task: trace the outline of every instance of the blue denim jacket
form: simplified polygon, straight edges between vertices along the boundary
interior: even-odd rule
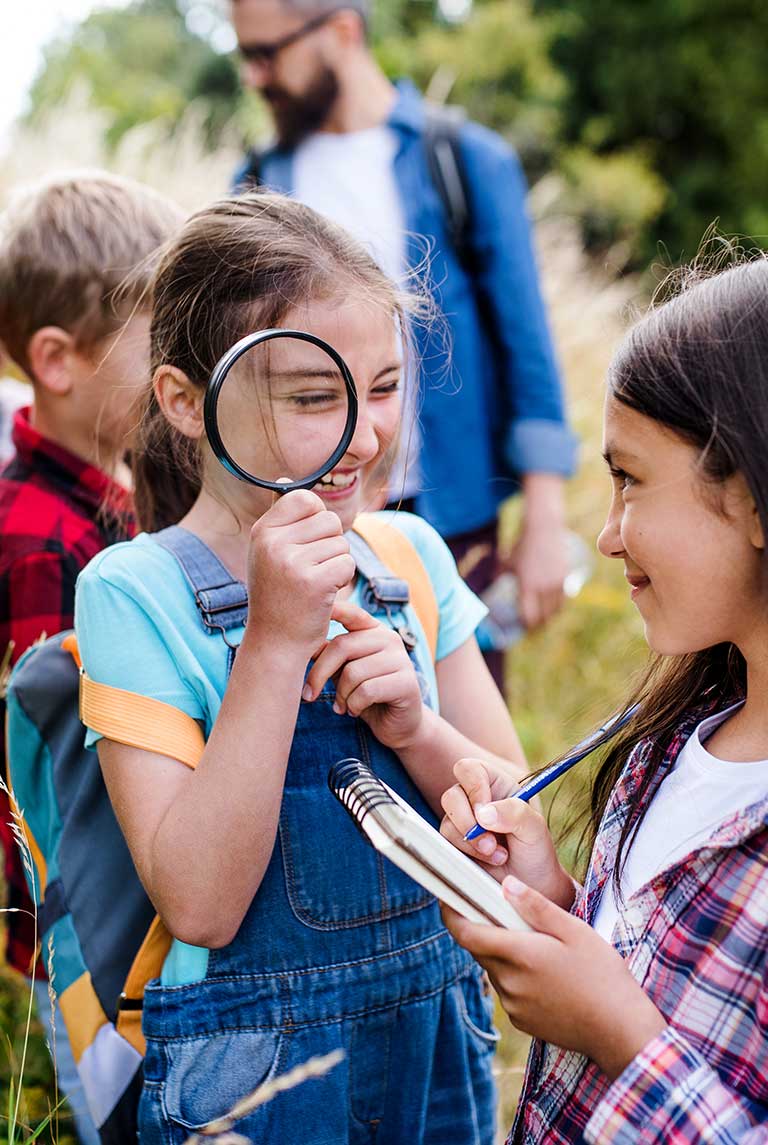
[[[440,325],[416,331],[421,365],[421,451],[419,460],[423,491],[416,500],[417,511],[448,538],[493,522],[499,503],[517,489],[520,475],[538,471],[568,476],[575,470],[576,441],[566,422],[562,390],[538,282],[525,203],[526,186],[517,157],[499,135],[470,121],[462,128],[461,143],[472,200],[472,247],[479,271],[471,279],[459,263],[448,233],[443,207],[429,174],[422,138],[425,121],[424,103],[415,88],[408,82],[398,84],[399,96],[388,121],[401,139],[394,163],[406,221],[409,266],[419,267],[430,252],[429,286],[448,324],[450,339]],[[293,190],[292,154],[275,148],[262,157],[262,180],[271,188],[289,193]],[[234,176],[239,186],[244,168]]]

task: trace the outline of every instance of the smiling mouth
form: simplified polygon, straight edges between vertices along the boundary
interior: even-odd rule
[[[340,472],[332,472],[326,475],[316,483],[315,489],[324,493],[343,493],[348,491],[357,483],[358,477],[358,471],[344,473]]]
[[[650,578],[638,575],[630,575],[624,574],[631,590],[631,598],[634,599],[650,584]]]

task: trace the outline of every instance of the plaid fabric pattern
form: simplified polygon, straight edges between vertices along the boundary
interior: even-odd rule
[[[613,1084],[584,1056],[539,1042],[533,1044],[518,1115],[507,1142],[512,1145],[593,1143],[597,1145],[692,1145],[705,1142],[721,1145],[767,1145],[768,1136],[768,792],[765,799],[720,823],[705,845],[665,871],[630,898],[614,934],[614,943],[626,960],[629,968],[670,1024],[664,1033],[647,1045]],[[644,768],[649,745],[642,741],[633,751],[604,815],[585,884],[572,911],[592,923],[604,885],[613,870],[621,827]],[[699,708],[683,721],[648,798],[652,799],[691,732],[712,711]]]
[[[10,663],[14,664],[25,650],[44,634],[51,636],[73,625],[75,581],[80,570],[105,546],[131,534],[134,528],[128,514],[128,494],[104,473],[42,436],[30,424],[28,408],[15,414],[13,430],[14,457],[0,475],[0,655],[14,642]],[[6,961],[21,972],[29,973],[34,955],[32,909],[15,843],[8,822],[11,815],[7,797],[0,791],[0,845],[3,849],[9,907],[25,912],[8,914]]]

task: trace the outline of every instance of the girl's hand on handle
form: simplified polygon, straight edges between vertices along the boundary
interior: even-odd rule
[[[395,750],[409,746],[419,734],[423,716],[423,703],[416,673],[400,636],[360,607],[340,601],[334,605],[331,616],[345,628],[346,632],[323,644],[308,675],[303,694],[305,700],[315,699],[327,681],[334,677],[336,685],[336,701],[333,707],[338,713],[361,717],[381,743]]]
[[[273,640],[282,645],[298,646],[309,655],[326,636],[331,613],[338,592],[355,577],[356,567],[338,515],[326,509],[320,498],[309,490],[292,491],[281,498],[252,526],[248,559],[249,616],[247,632],[256,632],[260,640]]]
[[[454,766],[454,775],[458,782],[443,793],[441,803],[445,814],[439,830],[449,841],[480,863],[499,881],[511,874],[565,909],[569,908],[574,898],[574,883],[558,860],[553,841],[543,816],[526,802],[511,797],[517,785],[506,775],[478,759],[462,759]],[[464,835],[477,823],[489,829],[474,841],[464,841]]]
[[[511,905],[533,927],[533,932],[513,932],[502,928],[472,924],[443,904],[442,915],[449,931],[485,968],[513,1025],[526,1033],[563,1048],[583,1053],[597,1064],[610,1080],[616,1079],[644,1047],[666,1027],[665,1019],[632,975],[619,953],[587,924],[566,912],[542,895],[512,879],[506,879],[503,890]]]

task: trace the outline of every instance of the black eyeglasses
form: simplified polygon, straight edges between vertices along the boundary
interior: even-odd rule
[[[239,44],[239,52],[242,58],[251,63],[268,66],[272,64],[279,53],[288,46],[298,41],[327,22],[340,9],[334,8],[311,19],[298,28],[272,43],[261,43]]]

